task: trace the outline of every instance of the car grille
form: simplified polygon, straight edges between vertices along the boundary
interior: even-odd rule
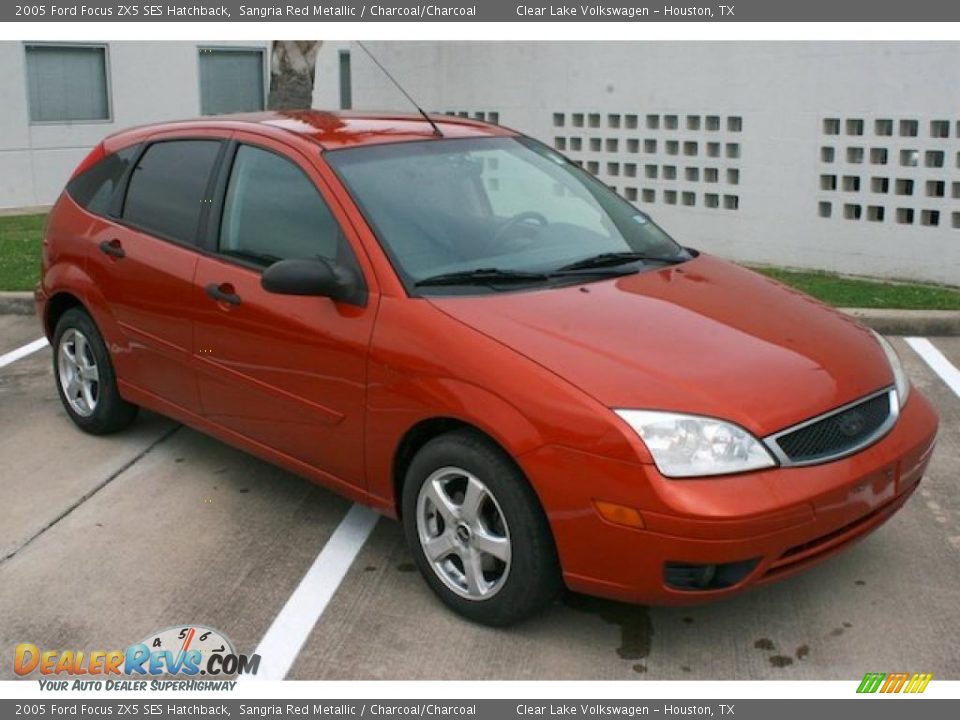
[[[800,426],[774,435],[771,439],[775,445],[784,464],[810,464],[844,456],[856,451],[877,439],[894,422],[897,405],[891,391],[885,391],[859,402],[840,408]]]

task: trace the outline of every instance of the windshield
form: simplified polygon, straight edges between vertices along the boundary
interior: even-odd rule
[[[501,289],[516,289],[525,283],[568,282],[575,266],[578,281],[635,271],[645,259],[677,262],[690,256],[645,215],[564,157],[534,141],[512,137],[426,141],[346,149],[327,153],[325,158],[342,179],[381,242],[409,291],[445,292],[462,283],[496,285],[496,277],[514,276]],[[602,255],[595,268],[590,261]]]

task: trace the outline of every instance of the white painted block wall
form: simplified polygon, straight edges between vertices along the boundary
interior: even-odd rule
[[[742,261],[960,284],[960,43],[729,43],[374,42],[368,46],[420,102],[429,110],[498,114],[499,122],[555,145],[565,143],[568,156],[595,165],[599,177],[645,209],[683,243]],[[356,46],[328,41],[321,50],[314,98],[316,107],[336,108],[339,101],[338,51],[351,49],[353,107],[365,109],[409,109],[405,101]],[[598,116],[599,127],[570,127],[575,113]],[[919,151],[919,166],[900,165],[900,151]],[[932,122],[947,120],[948,137],[931,137]],[[916,121],[917,136],[900,136],[900,120]],[[925,167],[926,153],[942,153],[943,167]],[[911,194],[897,195],[897,180],[914,181]],[[719,117],[720,130],[706,130],[706,118]],[[708,155],[708,143],[720,143],[720,158]],[[822,162],[823,148],[833,148],[835,162]],[[728,131],[729,118],[740,118],[741,131]],[[727,183],[727,170],[739,170],[738,184]],[[886,129],[885,119],[893,121],[893,136],[875,134]],[[863,135],[847,135],[848,119],[853,132],[863,120]],[[695,155],[684,155],[684,143],[697,143]],[[637,128],[626,128],[626,116],[637,116]],[[668,115],[677,117],[676,130],[665,127]],[[826,135],[832,124],[839,119],[839,135]],[[716,170],[719,183],[705,182],[710,170]],[[735,145],[739,157],[726,157],[729,143]],[[657,118],[658,130],[648,127],[647,115]],[[677,155],[667,153],[670,141],[677,141]],[[657,178],[647,177],[647,166],[656,166]],[[573,138],[580,138],[582,150],[571,150]],[[826,190],[832,177],[836,177],[837,190]],[[555,126],[557,113],[563,115],[564,127]],[[877,192],[887,179],[888,192]],[[665,202],[675,192],[676,205]]]

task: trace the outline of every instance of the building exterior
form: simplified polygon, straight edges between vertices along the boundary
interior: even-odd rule
[[[960,43],[770,42],[618,42],[372,42],[367,45],[425,109],[484,119],[521,130],[562,151],[647,212],[683,243],[741,261],[960,284]],[[55,199],[72,169],[103,136],[121,128],[168,119],[264,108],[267,100],[271,43],[135,42],[97,43],[0,42],[0,205],[0,209],[48,205]],[[409,103],[355,44],[327,41],[319,49],[313,93],[313,107],[412,110]]]
[[[490,120],[525,132],[561,150],[646,211],[683,243],[738,260],[870,275],[960,283],[960,43],[775,42],[645,42],[641,43],[495,42],[380,42],[367,45],[424,108]],[[356,45],[326,42],[320,52],[314,95],[315,107],[340,107],[345,96],[355,108],[410,109],[407,102]]]
[[[73,168],[102,137],[119,129],[162,120],[265,108],[269,59],[269,42],[194,43],[180,42],[112,42],[108,43],[0,42],[0,147],[0,209],[39,206],[53,203]]]

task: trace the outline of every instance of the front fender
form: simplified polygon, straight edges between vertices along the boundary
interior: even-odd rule
[[[393,461],[404,437],[409,430],[424,421],[442,418],[457,421],[475,427],[488,435],[515,458],[545,444],[545,439],[536,425],[511,403],[484,388],[455,378],[434,376],[406,378],[394,383],[372,387],[368,399],[367,424],[367,472],[371,499],[380,506],[392,510],[395,505],[393,474]]]

